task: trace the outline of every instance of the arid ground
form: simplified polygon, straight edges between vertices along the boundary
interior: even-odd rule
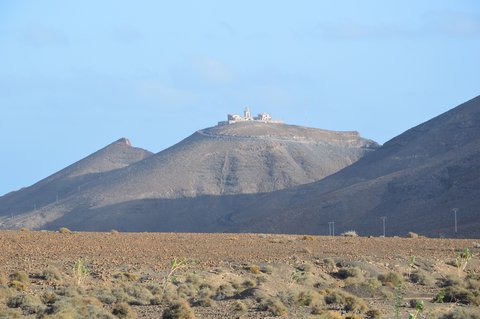
[[[291,235],[243,234],[139,233],[101,233],[28,231],[0,231],[0,318],[163,318],[266,318],[271,317],[294,318],[408,318],[410,314],[420,318],[480,318],[480,278],[479,245],[473,240],[410,238],[323,237]]]

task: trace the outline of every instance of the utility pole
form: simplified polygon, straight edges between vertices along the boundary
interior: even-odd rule
[[[334,226],[335,222],[333,221],[329,222],[328,221],[329,227],[329,235],[331,236],[335,236],[335,231]]]
[[[383,237],[384,237],[386,236],[385,227],[387,217],[385,216],[379,218],[383,219],[382,220],[383,228]]]
[[[459,210],[459,208],[453,208],[452,210],[454,213],[454,228],[456,234],[457,232],[457,213]]]

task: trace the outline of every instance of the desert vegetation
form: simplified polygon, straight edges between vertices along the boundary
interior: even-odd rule
[[[329,237],[272,235],[211,235],[179,234],[69,233],[68,237],[61,232],[1,232],[0,241],[6,252],[0,259],[0,318],[263,318],[267,317],[306,318],[480,318],[477,312],[480,305],[480,284],[478,248],[468,241],[439,240],[422,238],[396,238]],[[368,246],[369,240],[378,249],[358,256],[353,254],[358,245]],[[413,255],[407,255],[411,245],[417,247]],[[101,247],[90,247],[93,242]],[[24,251],[15,250],[20,245]],[[39,249],[47,250],[38,255]],[[95,255],[102,250],[103,256]]]

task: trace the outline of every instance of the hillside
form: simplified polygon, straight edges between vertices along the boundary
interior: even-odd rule
[[[104,172],[79,186],[76,192],[44,206],[37,204],[36,211],[31,210],[17,216],[12,220],[3,222],[8,228],[21,226],[54,228],[59,225],[88,230],[108,230],[112,228],[131,230],[187,230],[197,231],[218,230],[217,220],[235,208],[243,206],[260,194],[317,181],[351,164],[378,147],[375,142],[360,137],[357,132],[337,132],[283,124],[249,122],[214,127],[198,131],[174,146],[120,169]],[[198,219],[203,220],[207,227],[203,228]],[[21,191],[13,197],[20,197]],[[27,201],[25,205],[33,205]]]
[[[382,234],[382,221],[380,217],[386,216],[386,235],[403,235],[410,231],[436,236],[480,237],[480,151],[480,96],[465,103],[390,140],[376,151],[371,153],[352,165],[318,182],[266,195],[253,205],[229,214],[229,219],[236,231],[249,231],[328,234],[328,222],[335,221],[337,232],[354,229],[365,235],[371,234],[378,235]],[[454,234],[454,221],[453,208],[458,208],[458,233]]]
[[[17,215],[37,209],[71,196],[75,196],[80,190],[91,182],[99,178],[104,173],[128,166],[152,155],[154,153],[138,148],[132,147],[130,141],[125,138],[121,138],[102,149],[42,180],[31,186],[12,192],[0,197],[0,216],[4,216]]]

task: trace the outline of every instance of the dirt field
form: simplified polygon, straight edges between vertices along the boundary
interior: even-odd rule
[[[396,318],[408,318],[409,314],[418,313],[416,318],[461,318],[467,314],[461,311],[480,312],[480,268],[478,244],[473,240],[430,239],[424,238],[364,238],[250,234],[127,233],[71,233],[20,231],[0,231],[0,318],[13,318],[17,317],[46,318],[161,318],[166,309],[180,300],[187,300],[196,318],[264,318],[269,317],[298,318]],[[423,310],[415,310],[415,302],[423,302]],[[466,247],[473,256],[462,256]],[[25,272],[28,278],[20,278],[19,272]],[[171,315],[171,318],[190,318],[179,316]],[[450,317],[441,317],[447,313],[453,313]],[[33,296],[28,303],[25,296]],[[171,263],[177,261],[177,267]]]

